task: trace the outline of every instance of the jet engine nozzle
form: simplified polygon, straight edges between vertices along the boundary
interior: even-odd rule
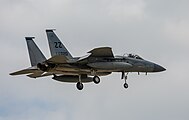
[[[38,68],[42,71],[47,71],[48,67],[47,65],[40,63],[37,64],[37,68]]]

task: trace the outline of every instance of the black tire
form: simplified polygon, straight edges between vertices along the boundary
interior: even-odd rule
[[[99,84],[100,82],[100,78],[98,76],[94,76],[93,78],[93,82],[96,84]]]
[[[128,88],[128,84],[126,83],[124,83],[124,88],[128,89],[126,88]]]
[[[76,86],[78,90],[82,90],[83,88],[83,84],[80,82],[79,81],[76,85]]]

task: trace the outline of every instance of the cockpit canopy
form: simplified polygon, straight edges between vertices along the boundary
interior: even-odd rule
[[[143,58],[138,55],[134,54],[125,54],[122,56],[114,56],[117,58],[131,58],[135,59],[144,60]]]
[[[128,57],[138,59],[143,60],[143,58],[138,55],[132,54],[128,54],[127,58]]]

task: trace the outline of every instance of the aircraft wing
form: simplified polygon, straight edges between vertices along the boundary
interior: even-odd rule
[[[19,75],[32,73],[40,71],[42,70],[40,70],[35,66],[31,67],[30,67],[26,69],[20,70],[9,74],[12,75]]]
[[[87,53],[91,53],[90,57],[114,57],[112,50],[112,48],[108,47],[98,47],[100,48],[95,48]]]
[[[32,78],[36,78],[41,77],[53,75],[53,73],[45,72],[44,72],[40,70],[35,66],[31,67],[30,67],[26,69],[20,70],[9,74],[12,75],[16,75],[29,74],[27,76]]]
[[[80,63],[86,60],[91,57],[105,57],[114,58],[113,51],[112,53],[112,48],[108,47],[98,47],[100,48],[95,48],[87,53],[89,53],[89,55],[83,57],[78,60],[77,62]]]

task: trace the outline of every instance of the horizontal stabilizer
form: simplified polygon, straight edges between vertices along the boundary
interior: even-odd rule
[[[96,48],[88,52],[89,53],[91,53],[90,57],[114,57],[112,50],[112,48],[108,47],[99,47],[101,48]]]
[[[19,75],[32,73],[40,71],[38,68],[34,67],[31,67],[26,69],[20,70],[9,74],[12,75]]]

